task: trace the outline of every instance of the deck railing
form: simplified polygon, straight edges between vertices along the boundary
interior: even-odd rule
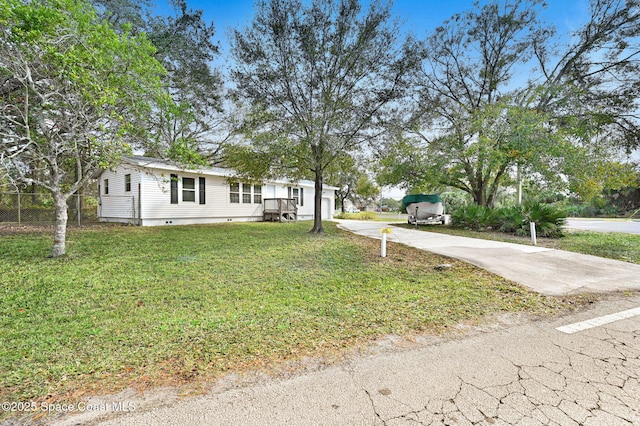
[[[295,199],[291,198],[264,198],[264,212],[295,212],[297,209]]]
[[[281,222],[286,221],[292,221],[297,219],[297,209],[296,200],[293,198],[263,198],[264,208],[264,221],[272,221],[276,220]]]

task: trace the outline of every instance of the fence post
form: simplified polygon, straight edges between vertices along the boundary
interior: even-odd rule
[[[20,192],[17,192],[17,199],[18,211],[17,209],[18,217],[18,224],[20,227],[21,223],[21,197]]]

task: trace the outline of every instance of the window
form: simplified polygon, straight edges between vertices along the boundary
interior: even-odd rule
[[[206,179],[204,177],[200,177],[199,180],[199,204],[204,204],[206,203],[205,194],[205,183]]]
[[[243,193],[242,202],[245,203],[250,204],[252,200],[252,196],[251,185],[249,184],[243,183],[245,184],[242,184],[243,189]]]
[[[109,181],[108,179],[104,179],[104,194],[107,195],[109,194]]]
[[[254,185],[253,198],[253,202],[256,204],[262,204],[262,190],[261,192],[262,186],[260,185]]]
[[[170,186],[171,200],[171,204],[178,204],[178,175],[176,174],[171,174],[170,177]]]
[[[195,178],[183,177],[182,182],[182,196],[183,202],[195,202]]]
[[[239,183],[230,183],[230,203],[238,203],[240,202],[239,191],[240,193]]]
[[[131,174],[125,174],[124,178],[125,186],[125,192],[130,192],[131,190]]]
[[[289,187],[288,190],[288,198],[293,198],[295,201],[296,205],[304,206],[304,199],[303,188],[295,188]]]
[[[253,185],[245,183],[237,183],[233,182],[235,183],[230,183],[230,203],[240,203],[241,199],[243,204],[262,204],[262,185]],[[242,198],[239,196],[242,195]]]

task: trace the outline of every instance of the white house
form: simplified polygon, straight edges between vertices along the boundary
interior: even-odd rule
[[[113,170],[104,170],[99,176],[99,196],[98,217],[101,222],[116,222],[147,226],[196,224],[236,221],[262,221],[266,199],[290,199],[289,205],[295,204],[298,220],[311,220],[314,214],[314,183],[305,179],[294,184],[283,180],[259,184],[243,182],[235,178],[232,170],[206,167],[186,170],[170,162],[147,157],[136,156],[124,158],[122,163]],[[324,186],[322,196],[322,219],[333,219],[335,187]]]

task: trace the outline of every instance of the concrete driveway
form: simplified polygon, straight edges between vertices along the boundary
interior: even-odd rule
[[[640,265],[570,252],[533,246],[462,237],[395,227],[391,227],[392,232],[388,237],[389,241],[393,241],[438,254],[466,261],[543,294],[558,295],[582,292],[604,292],[626,290],[640,290]],[[339,220],[339,227],[364,236],[381,239],[380,229],[390,225],[383,223]]]

